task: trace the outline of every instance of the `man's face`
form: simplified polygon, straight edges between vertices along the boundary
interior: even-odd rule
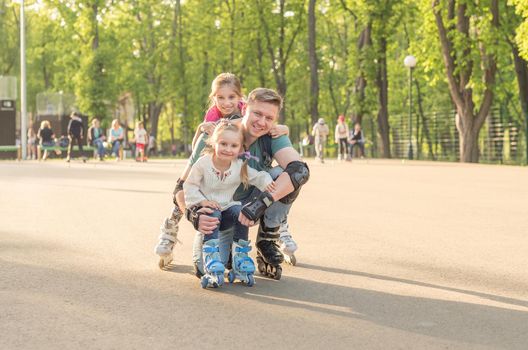
[[[257,138],[266,134],[270,131],[278,118],[279,112],[279,108],[273,104],[266,102],[255,101],[247,105],[246,113],[243,119],[242,124],[247,133],[251,136]]]

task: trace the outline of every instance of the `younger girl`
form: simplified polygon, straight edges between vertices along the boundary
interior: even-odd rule
[[[209,135],[213,132],[215,126],[219,120],[226,119],[234,119],[244,113],[246,105],[243,99],[241,84],[238,78],[233,73],[221,73],[213,80],[209,97],[211,104],[204,118],[204,122],[200,124],[193,139],[193,146],[202,132]],[[185,203],[183,199],[182,185],[189,174],[191,167],[189,163],[179,178],[173,193],[173,197],[174,207],[169,218],[165,219],[160,228],[159,242],[155,248],[155,252],[160,256],[159,267],[163,268],[172,261],[172,252],[174,244],[177,242],[178,224],[183,214],[185,207]],[[271,137],[278,137],[289,133],[288,127],[284,125],[277,125],[270,131]],[[200,271],[196,271],[199,276]]]
[[[148,140],[148,136],[146,131],[144,127],[144,123],[141,121],[139,121],[134,131],[134,136],[136,144],[136,161],[146,162],[145,151],[145,146]]]
[[[251,287],[254,283],[254,277],[255,265],[247,253],[251,250],[248,239],[248,227],[240,223],[238,219],[241,211],[241,203],[233,200],[233,195],[242,182],[245,186],[251,185],[255,186],[261,190],[270,192],[274,190],[274,184],[270,175],[264,171],[259,172],[247,165],[247,160],[238,159],[243,143],[243,135],[241,129],[231,121],[223,121],[215,127],[212,137],[207,141],[208,147],[204,150],[204,155],[194,164],[187,179],[183,185],[186,207],[200,206],[214,209],[210,215],[218,218],[221,222],[212,233],[204,236],[203,251],[203,258],[205,274],[201,279],[201,286],[205,289],[208,285],[216,287],[223,284],[225,268],[220,258],[218,243],[219,232],[234,226],[234,235],[232,249],[232,270],[229,274],[230,283],[237,277]]]

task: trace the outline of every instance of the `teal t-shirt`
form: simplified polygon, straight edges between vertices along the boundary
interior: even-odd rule
[[[261,139],[257,139],[249,148],[250,155],[258,159],[258,160],[251,158],[248,163],[249,166],[259,171],[269,171],[271,168],[271,162],[267,162],[262,155]],[[271,157],[273,158],[276,153],[280,150],[289,147],[293,147],[291,142],[285,134],[277,138],[271,138]],[[202,133],[197,141],[194,149],[189,161],[192,166],[199,158],[205,146],[206,134]],[[247,197],[253,189],[251,185],[246,191],[241,184],[235,193],[234,198],[236,201]]]

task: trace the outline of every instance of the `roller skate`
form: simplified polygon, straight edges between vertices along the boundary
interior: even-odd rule
[[[281,223],[281,225],[279,229],[280,237],[279,241],[280,245],[281,252],[284,254],[284,258],[285,262],[291,265],[296,266],[296,258],[294,254],[298,247],[291,234],[289,231],[289,226],[286,221]]]
[[[278,245],[275,240],[269,240],[263,239],[257,243],[257,266],[260,273],[265,276],[272,278],[276,280],[280,280],[282,273],[282,267],[279,265],[284,261],[284,257],[280,250]]]
[[[240,240],[237,242],[233,242],[232,249],[232,268],[228,274],[228,279],[230,283],[234,282],[235,278],[247,284],[248,288],[249,287],[253,286],[255,282],[254,278],[255,266],[252,260],[248,255],[248,254],[251,249],[250,242],[244,240]]]
[[[178,229],[178,223],[181,218],[182,214],[178,207],[175,207],[172,214],[170,218],[166,218],[162,224],[160,228],[160,234],[159,238],[160,240],[155,248],[155,253],[159,255],[160,259],[158,265],[160,269],[164,269],[172,262],[173,258],[173,248],[176,242],[181,242],[177,239]]]
[[[213,239],[203,243],[203,249],[202,247],[205,275],[201,277],[201,284],[202,288],[212,287],[216,288],[224,284],[224,273],[225,269],[224,265],[221,261],[218,247],[219,241],[218,239]]]

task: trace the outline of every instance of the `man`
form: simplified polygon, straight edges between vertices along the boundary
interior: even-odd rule
[[[262,88],[258,88],[249,93],[246,111],[241,123],[241,127],[244,134],[244,147],[253,156],[249,161],[249,165],[258,170],[271,171],[271,164],[274,159],[284,171],[275,180],[276,185],[273,193],[261,192],[251,187],[245,191],[241,185],[235,194],[235,200],[240,200],[244,206],[238,220],[245,225],[250,226],[260,222],[257,239],[257,263],[259,271],[263,274],[275,279],[280,279],[282,270],[280,264],[285,260],[278,246],[280,224],[286,217],[293,202],[296,198],[302,186],[309,180],[309,169],[292,146],[291,142],[287,136],[272,138],[267,135],[277,121],[282,104],[282,98],[273,90]],[[195,207],[187,209],[187,217],[198,231],[204,234],[212,233],[219,223],[219,219],[205,215],[213,211],[209,208],[201,208]],[[226,262],[233,233],[225,232],[220,238],[220,248],[222,256],[222,260]],[[201,236],[197,235],[194,246],[194,262],[200,269],[201,259]],[[194,163],[198,158],[204,146],[203,133],[199,139],[189,162]]]
[[[316,154],[316,158],[322,163],[324,163],[324,147],[326,144],[327,137],[329,134],[329,130],[328,126],[323,118],[319,118],[318,122],[314,124],[312,131],[312,136],[314,136],[314,142]]]

